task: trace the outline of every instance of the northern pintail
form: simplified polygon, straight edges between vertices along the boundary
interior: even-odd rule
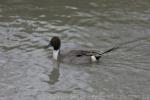
[[[116,48],[112,48],[103,52],[99,53],[101,52],[98,50],[78,50],[80,49],[72,50],[62,50],[65,52],[62,52],[61,48],[60,50],[61,46],[61,41],[59,37],[55,36],[50,40],[50,41],[47,47],[53,47],[53,59],[56,60],[60,60],[62,62],[68,63],[83,64],[94,62],[96,62],[101,58],[102,54],[104,54],[111,51],[115,49]]]

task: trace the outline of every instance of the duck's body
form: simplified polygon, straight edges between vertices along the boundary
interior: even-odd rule
[[[98,61],[98,59],[102,56],[100,56],[96,58],[96,55],[99,55],[98,51],[94,50],[89,50],[91,51],[85,50],[81,50],[78,49],[74,50],[70,50],[66,51],[62,50],[60,53],[61,61],[64,62],[78,64],[84,64]]]
[[[60,37],[53,37],[50,41],[50,42],[48,46],[49,47],[53,47],[53,58],[54,60],[58,60],[62,62],[69,63],[80,64],[84,64],[88,63],[97,62],[102,55],[103,54],[111,51],[117,48],[112,48],[104,52],[100,52],[99,50],[93,50],[77,49],[70,50],[68,49],[62,50],[60,49],[61,43],[60,39],[58,38]]]

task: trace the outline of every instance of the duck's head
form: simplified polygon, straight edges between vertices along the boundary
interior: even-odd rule
[[[53,47],[54,50],[59,50],[61,45],[61,41],[60,41],[59,37],[55,36],[54,38],[53,36],[49,43],[47,47]]]
[[[61,42],[59,38],[60,37],[55,36],[54,38],[53,36],[49,43],[47,47],[48,48],[49,47],[53,47],[53,58],[56,60],[58,60],[58,58],[60,50]]]

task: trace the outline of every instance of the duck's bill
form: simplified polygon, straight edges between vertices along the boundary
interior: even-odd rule
[[[48,45],[43,48],[47,48],[52,47],[50,43]]]

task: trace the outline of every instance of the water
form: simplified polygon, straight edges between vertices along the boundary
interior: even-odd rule
[[[150,100],[150,51],[150,1],[148,0],[95,0],[62,0],[64,1],[56,0],[5,0],[0,2],[0,100],[78,100]],[[51,59],[52,53],[51,49],[44,49],[43,46],[47,45],[49,39],[53,36],[60,36],[62,40],[62,47],[72,47],[79,46],[104,50],[113,46],[120,44],[120,48],[103,56],[99,63],[83,65],[66,64],[62,63],[59,65]]]

